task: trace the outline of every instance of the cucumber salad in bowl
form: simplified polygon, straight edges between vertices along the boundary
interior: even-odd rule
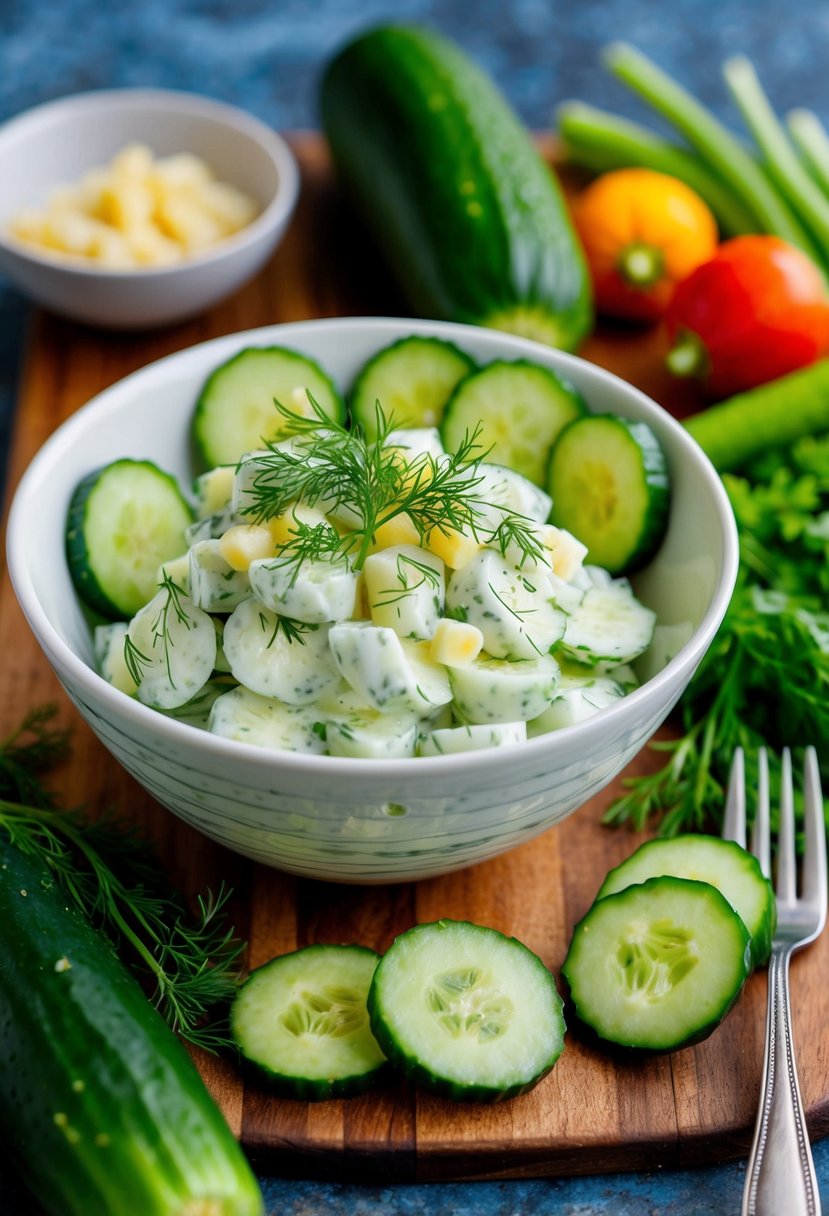
[[[636,598],[626,575],[649,560],[659,543],[668,515],[669,486],[665,456],[647,424],[588,412],[580,394],[558,373],[524,358],[478,365],[456,345],[440,338],[411,335],[386,346],[361,369],[346,403],[319,363],[286,347],[247,347],[213,370],[194,405],[190,434],[202,468],[189,495],[174,477],[149,460],[118,459],[87,475],[76,488],[68,512],[66,546],[72,580],[92,619],[97,668],[110,683],[144,704],[229,739],[283,751],[375,759],[429,756],[512,745],[590,717],[638,686],[633,664],[651,645],[656,616]]]

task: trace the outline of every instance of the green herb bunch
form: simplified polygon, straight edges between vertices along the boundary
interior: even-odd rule
[[[231,892],[225,887],[197,899],[197,912],[192,915],[178,895],[161,887],[158,867],[149,848],[128,824],[109,818],[87,822],[79,812],[58,809],[43,775],[69,753],[69,734],[53,725],[54,706],[35,709],[0,746],[0,828],[13,845],[40,858],[55,876],[65,893],[114,944],[125,951],[129,965],[149,988],[150,1000],[180,1037],[211,1052],[230,1043],[222,1008],[235,991],[242,945],[224,923],[223,910]]]
[[[779,802],[779,755],[782,747],[814,745],[826,764],[829,758],[829,437],[803,439],[786,452],[765,457],[742,476],[725,474],[723,479],[736,516],[740,540],[740,565],[735,591],[720,630],[679,704],[679,737],[650,745],[666,754],[666,764],[654,774],[630,779],[625,793],[609,807],[607,822],[631,821],[639,828],[655,818],[663,835],[692,830],[719,830],[731,759],[736,746],[746,749],[749,789],[756,783],[756,753],[761,746],[770,749],[772,808]]]

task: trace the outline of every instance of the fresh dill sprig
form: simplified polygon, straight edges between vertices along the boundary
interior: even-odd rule
[[[482,480],[477,467],[487,454],[481,449],[479,428],[466,436],[454,452],[437,457],[425,451],[408,460],[400,447],[387,442],[396,425],[377,402],[374,439],[369,439],[359,427],[350,430],[328,416],[311,396],[312,415],[301,414],[276,402],[287,433],[298,438],[294,446],[271,441],[266,455],[257,458],[260,466],[249,492],[251,501],[244,510],[256,523],[284,513],[298,501],[323,510],[329,517],[345,512],[355,525],[343,534],[327,535],[321,552],[328,559],[346,555],[355,569],[362,569],[377,530],[399,516],[407,515],[422,540],[436,530],[445,534],[467,530],[494,538],[504,552],[509,545],[517,547],[524,562],[540,556],[543,549],[528,520],[508,510],[495,529],[482,528],[484,502],[477,493]],[[283,557],[290,552],[298,565],[320,555],[321,530],[297,528],[295,537],[280,550]]]
[[[436,591],[440,588],[440,576],[435,568],[407,554],[398,553],[395,564],[399,586],[399,590],[393,586],[385,589],[374,603],[376,607],[387,607],[406,599],[421,587],[429,586]],[[409,569],[414,580],[410,581]]]
[[[128,824],[109,818],[87,822],[79,812],[58,809],[41,775],[68,754],[68,731],[46,726],[56,711],[50,706],[28,713],[21,726],[0,745],[0,766],[4,795],[0,799],[0,830],[14,846],[43,860],[68,898],[118,947],[128,947],[128,963],[142,981],[149,981],[149,999],[180,1037],[211,1052],[231,1043],[223,1014],[218,1012],[234,993],[238,977],[238,964],[243,947],[225,923],[223,912],[230,893],[224,886],[197,899],[197,913],[191,915],[178,895],[160,887],[158,866],[148,846]]]

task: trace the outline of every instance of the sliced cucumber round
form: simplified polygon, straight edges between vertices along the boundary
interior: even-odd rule
[[[575,534],[588,548],[588,561],[617,574],[638,569],[653,555],[665,532],[669,506],[669,480],[667,464],[661,445],[647,424],[606,414],[578,418],[563,429],[552,449],[545,485],[553,500],[551,522]]]
[[[670,838],[654,839],[643,844],[627,859],[609,872],[597,896],[598,900],[658,875],[668,875],[707,882],[716,887],[736,910],[750,934],[752,959],[755,968],[768,960],[776,921],[776,903],[773,888],[754,856],[735,842],[714,836],[688,834]]]
[[[120,459],[87,475],[74,490],[68,510],[65,543],[69,571],[78,594],[87,605],[112,620],[129,618],[151,599],[158,586],[160,565],[186,551],[185,529],[192,522],[193,514],[175,479],[150,461]]]
[[[290,1097],[312,1101],[348,1097],[365,1091],[377,1081],[387,1062],[370,1028],[366,997],[379,957],[373,950],[357,945],[313,945],[276,958],[253,971],[237,993],[230,1010],[231,1033],[243,1058],[257,1069],[277,1091]]]
[[[461,381],[447,404],[441,428],[442,438],[447,451],[454,451],[478,429],[479,455],[490,462],[507,466],[539,486],[543,485],[551,447],[564,426],[585,413],[585,403],[576,389],[551,370],[526,360],[496,360]]]
[[[277,409],[275,402],[291,412],[314,416],[310,396],[323,413],[334,421],[343,422],[345,415],[344,403],[330,377],[314,360],[286,347],[247,347],[215,369],[205,382],[198,399],[192,421],[192,434],[196,450],[205,468],[236,463],[244,453],[262,448],[266,442],[277,440],[286,434],[287,422]]]
[[[603,586],[594,584],[586,590],[581,600],[567,617],[560,649],[567,658],[588,666],[603,664],[621,665],[629,663],[643,653],[651,643],[656,621],[655,613],[636,599],[627,580],[621,579]]]
[[[454,344],[438,338],[413,335],[401,339],[382,349],[364,365],[353,386],[349,408],[352,423],[359,425],[366,437],[371,440],[377,436],[377,402],[385,417],[397,428],[436,427],[442,419],[445,406],[458,382],[475,370],[475,362]]]
[[[552,1067],[563,1049],[565,1027],[561,1001],[553,977],[539,958],[524,945],[496,930],[465,922],[445,920],[416,926],[396,938],[376,969],[368,997],[371,1027],[383,1051],[406,1075],[430,1089],[456,1100],[492,1102],[512,1097],[533,1087]]]
[[[577,1016],[602,1039],[626,1047],[665,1052],[702,1040],[716,1028],[734,1004],[751,969],[750,937],[744,923],[720,891],[708,883],[661,875],[596,901],[575,929],[562,969]]]

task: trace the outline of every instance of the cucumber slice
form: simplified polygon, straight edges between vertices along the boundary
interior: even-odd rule
[[[588,560],[616,574],[635,570],[647,562],[661,542],[667,523],[670,496],[667,461],[657,438],[645,423],[631,421],[606,413],[577,419],[563,430],[552,449],[545,485],[553,500],[551,522],[575,534],[588,548]]]
[[[702,1040],[716,1028],[735,1002],[751,969],[750,937],[745,925],[721,892],[708,883],[661,875],[596,901],[574,931],[562,969],[577,1016],[602,1039],[626,1047],[657,1051],[672,1050]]]
[[[357,945],[314,945],[277,957],[252,972],[237,993],[230,1010],[231,1032],[242,1056],[283,1095],[304,1100],[343,1098],[365,1091],[377,1081],[387,1062],[370,1028],[366,1002],[369,988],[379,957],[373,950]]]
[[[564,426],[585,413],[585,402],[575,389],[553,371],[526,360],[507,361],[497,360],[462,380],[447,405],[441,428],[442,437],[447,451],[454,451],[479,427],[479,453],[488,461],[507,466],[539,486],[543,486],[551,447]]]
[[[644,843],[627,859],[609,872],[597,895],[599,899],[661,874],[708,882],[720,891],[740,916],[750,934],[752,961],[755,967],[766,962],[770,953],[772,937],[776,923],[776,903],[772,886],[754,856],[735,842],[712,836],[688,834],[668,839],[657,839]]]
[[[549,1072],[563,1050],[565,1027],[561,1000],[553,977],[539,958],[523,944],[493,929],[466,922],[444,920],[415,926],[395,939],[376,969],[368,997],[371,1027],[384,1053],[408,1076],[433,1091],[457,1100],[491,1102],[509,1098],[529,1090]]]
[[[457,384],[474,370],[476,365],[472,359],[452,343],[441,339],[414,335],[399,340],[384,348],[365,364],[358,376],[352,390],[349,411],[352,422],[360,427],[367,438],[373,440],[377,435],[376,403],[379,403],[386,418],[399,428],[434,427],[441,421],[446,404]]]
[[[593,665],[608,663],[619,665],[628,663],[646,651],[652,639],[656,620],[655,614],[636,599],[626,579],[603,586],[592,585],[585,593],[581,601],[566,618],[566,624],[560,648],[566,656],[582,664]]]
[[[236,463],[244,453],[263,447],[266,442],[277,440],[286,434],[286,423],[275,407],[276,400],[285,408],[311,415],[308,393],[312,396],[321,410],[334,421],[344,422],[345,410],[342,399],[329,376],[314,360],[286,347],[247,347],[215,369],[205,382],[197,402],[192,422],[192,433],[197,452],[205,468]]]
[[[120,459],[87,475],[74,490],[68,510],[65,543],[69,572],[78,594],[87,605],[111,620],[130,618],[152,597],[157,587],[159,566],[186,551],[185,529],[192,521],[192,512],[175,479],[152,462]]]

